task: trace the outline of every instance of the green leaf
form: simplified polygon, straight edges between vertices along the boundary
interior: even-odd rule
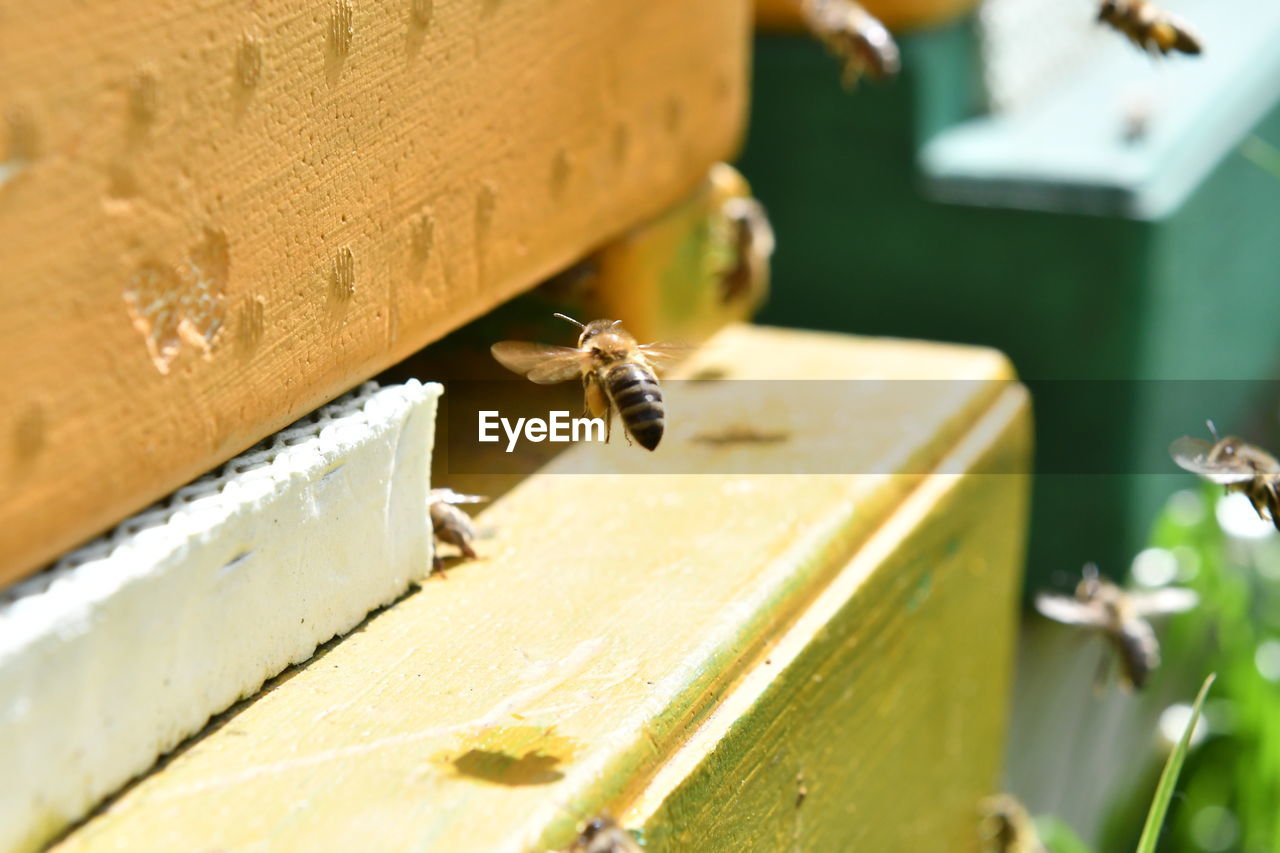
[[[1136,853],[1154,853],[1162,826],[1176,787],[1177,780],[1189,749],[1190,741],[1201,714],[1202,705],[1217,674],[1210,674],[1206,679],[1195,701],[1190,719],[1184,732],[1177,745],[1165,763],[1159,782],[1137,849]]]

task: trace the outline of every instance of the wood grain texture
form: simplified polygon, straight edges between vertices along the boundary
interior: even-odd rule
[[[861,4],[887,26],[896,30],[908,30],[939,26],[976,7],[978,0],[858,0]],[[805,25],[800,9],[801,0],[755,0],[757,26],[765,29],[798,31],[804,29]]]
[[[750,9],[744,0],[367,0],[162,3],[0,2],[0,132],[0,353],[10,397],[0,416],[0,583],[11,580],[169,491],[407,354],[555,271],[688,193],[737,144],[744,108]]]
[[[790,813],[737,807],[721,774],[706,775],[706,765],[752,768],[750,778],[786,782],[777,796],[794,807],[798,770],[814,771],[815,827],[843,814],[874,822],[874,807],[894,795],[894,816],[942,807],[942,812],[904,830],[919,835],[958,827],[969,800],[996,785],[1025,502],[1028,420],[1025,397],[1002,357],[988,350],[732,326],[693,357],[685,375],[724,370],[733,379],[871,379],[852,387],[877,405],[791,411],[787,443],[711,450],[688,435],[729,425],[734,413],[696,403],[732,382],[689,382],[678,410],[687,433],[669,436],[658,449],[682,461],[685,474],[642,476],[648,455],[623,443],[575,447],[485,511],[477,521],[493,535],[477,544],[480,556],[387,610],[226,720],[65,840],[57,849],[387,849],[511,851],[563,846],[581,821],[604,808],[662,813],[647,825],[660,846],[663,826],[698,839],[739,838],[753,825],[773,839]],[[726,454],[767,455],[773,452],[854,473],[887,466],[920,474],[725,474]],[[824,437],[839,429],[857,437],[838,466]],[[766,418],[780,413],[768,389],[792,382],[751,382]],[[840,774],[858,774],[862,799],[840,799]],[[769,750],[786,747],[799,763],[774,773]],[[824,722],[835,724],[838,737],[806,759]],[[768,729],[760,715],[788,706],[782,729]],[[947,380],[925,396],[904,379]],[[800,838],[850,838],[849,829],[826,828]],[[903,782],[871,796],[879,773]],[[710,735],[725,719],[739,738]]]

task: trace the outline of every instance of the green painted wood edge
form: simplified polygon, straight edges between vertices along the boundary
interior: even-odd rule
[[[1151,59],[1117,37],[1043,99],[1016,113],[984,116],[958,125],[930,139],[919,155],[927,189],[938,200],[962,204],[1157,219],[1174,211],[1280,100],[1280,5],[1272,0],[1239,0],[1229,12],[1212,0],[1199,0],[1178,10],[1193,21],[1207,48],[1200,58]],[[1135,142],[1125,140],[1126,109],[1141,90],[1150,94],[1140,102],[1147,115],[1145,136]]]

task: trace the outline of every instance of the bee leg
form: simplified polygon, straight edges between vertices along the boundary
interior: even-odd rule
[[[443,559],[437,554],[433,555],[431,572],[429,573],[428,577],[438,576],[442,579],[447,579],[447,575]]]
[[[1110,679],[1110,674],[1112,662],[1112,656],[1109,648],[1104,648],[1099,660],[1098,666],[1094,676],[1093,691],[1096,697],[1101,697],[1105,695],[1107,685]]]
[[[1249,499],[1260,519],[1266,521],[1271,519],[1274,523],[1274,518],[1270,517],[1273,504],[1268,493],[1260,493],[1251,490],[1248,494]]]
[[[1273,524],[1280,531],[1280,495],[1275,484],[1271,482],[1266,490],[1265,494],[1268,513]]]
[[[858,84],[862,74],[862,70],[859,64],[853,60],[849,60],[844,63],[841,79],[842,88],[847,92],[853,92],[858,88]]]
[[[590,374],[583,374],[582,378],[584,395],[584,406],[583,417],[592,417],[596,415],[593,409],[592,386],[592,379]]]
[[[609,443],[611,433],[612,411],[612,404],[601,385],[591,374],[584,376],[585,397],[588,413],[593,417],[603,418],[605,423],[605,443]]]

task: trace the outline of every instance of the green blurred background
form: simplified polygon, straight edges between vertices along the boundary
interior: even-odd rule
[[[1132,850],[1162,756],[1158,720],[1171,703],[1190,700],[1209,668],[1223,672],[1210,704],[1212,732],[1188,764],[1162,846],[1163,850],[1280,850],[1280,692],[1256,659],[1275,632],[1276,577],[1254,570],[1260,541],[1280,555],[1274,536],[1260,538],[1246,557],[1218,527],[1214,495],[1184,492],[1181,514],[1160,511],[1177,490],[1194,484],[1168,461],[1167,443],[1182,434],[1207,436],[1204,420],[1266,446],[1280,433],[1280,47],[1280,4],[1274,0],[1190,0],[1168,4],[1194,21],[1207,49],[1199,59],[1154,61],[1092,24],[1091,3],[1002,2],[938,29],[900,35],[904,73],[892,83],[843,90],[837,63],[804,33],[760,33],[756,42],[752,119],[739,166],[770,213],[778,238],[771,299],[759,320],[771,324],[989,345],[1006,352],[1032,390],[1037,420],[1037,454],[1027,592],[1048,586],[1066,590],[1086,560],[1123,580],[1134,558],[1154,540],[1176,557],[1177,579],[1200,589],[1206,604],[1171,626],[1164,670],[1142,697],[1094,696],[1093,663],[1072,634],[1027,616],[1009,752],[1008,784],[1037,812],[1053,812],[1097,850]]]

